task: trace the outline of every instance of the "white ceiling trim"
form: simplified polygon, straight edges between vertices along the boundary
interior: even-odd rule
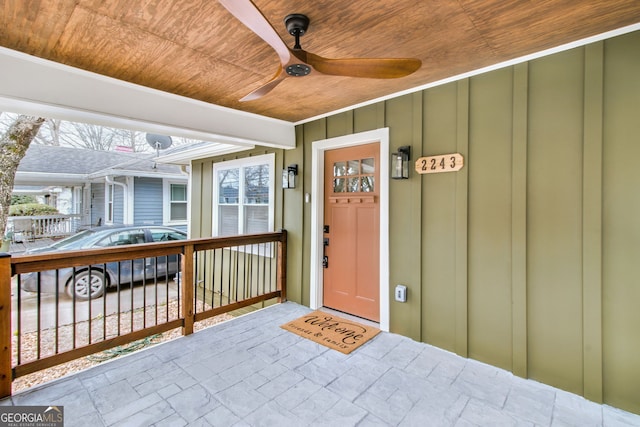
[[[249,148],[256,145],[284,148],[295,148],[295,129],[292,123],[215,105],[133,84],[0,47],[0,67],[2,74],[0,81],[0,110],[67,120],[215,142]]]
[[[167,154],[163,154],[153,160],[159,163],[164,163],[186,165],[190,165],[191,161],[198,159],[224,155],[255,148],[254,146],[247,146],[240,147],[231,145],[219,144],[206,144],[202,146],[196,146],[192,148],[186,147],[180,147],[172,152],[171,149]]]

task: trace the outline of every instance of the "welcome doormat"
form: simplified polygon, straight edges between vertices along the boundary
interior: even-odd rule
[[[378,334],[380,330],[374,327],[367,326],[356,322],[338,317],[325,312],[315,311],[280,326],[286,330],[325,346],[343,353],[348,354]]]

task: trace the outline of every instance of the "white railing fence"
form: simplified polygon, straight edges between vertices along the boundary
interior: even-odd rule
[[[59,214],[57,215],[23,216],[13,216],[8,218],[8,225],[7,229],[10,233],[14,242],[30,241],[35,239],[42,238],[62,237],[75,234],[81,224],[81,214],[73,214],[67,215]]]

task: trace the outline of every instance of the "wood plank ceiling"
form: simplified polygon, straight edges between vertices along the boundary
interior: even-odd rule
[[[413,57],[422,60],[423,66],[405,79],[384,80],[328,76],[315,73],[305,77],[287,79],[264,98],[240,103],[240,98],[271,79],[279,67],[278,57],[272,49],[213,0],[0,0],[0,45],[53,61],[145,86],[215,104],[294,122],[560,45],[640,22],[640,1],[636,0],[420,0],[364,0],[347,2],[343,0],[253,0],[290,47],[293,41],[283,25],[283,18],[289,13],[304,13],[312,19],[309,29],[302,39],[302,48],[327,58],[370,57]]]

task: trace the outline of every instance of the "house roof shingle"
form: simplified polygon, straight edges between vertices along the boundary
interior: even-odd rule
[[[18,167],[18,172],[29,172],[63,174],[86,175],[98,174],[103,171],[113,170],[116,174],[120,172],[137,172],[141,175],[170,174],[180,175],[181,171],[179,166],[168,164],[161,164],[154,161],[155,156],[147,153],[131,153],[72,148],[68,147],[50,146],[31,144],[25,156]]]

